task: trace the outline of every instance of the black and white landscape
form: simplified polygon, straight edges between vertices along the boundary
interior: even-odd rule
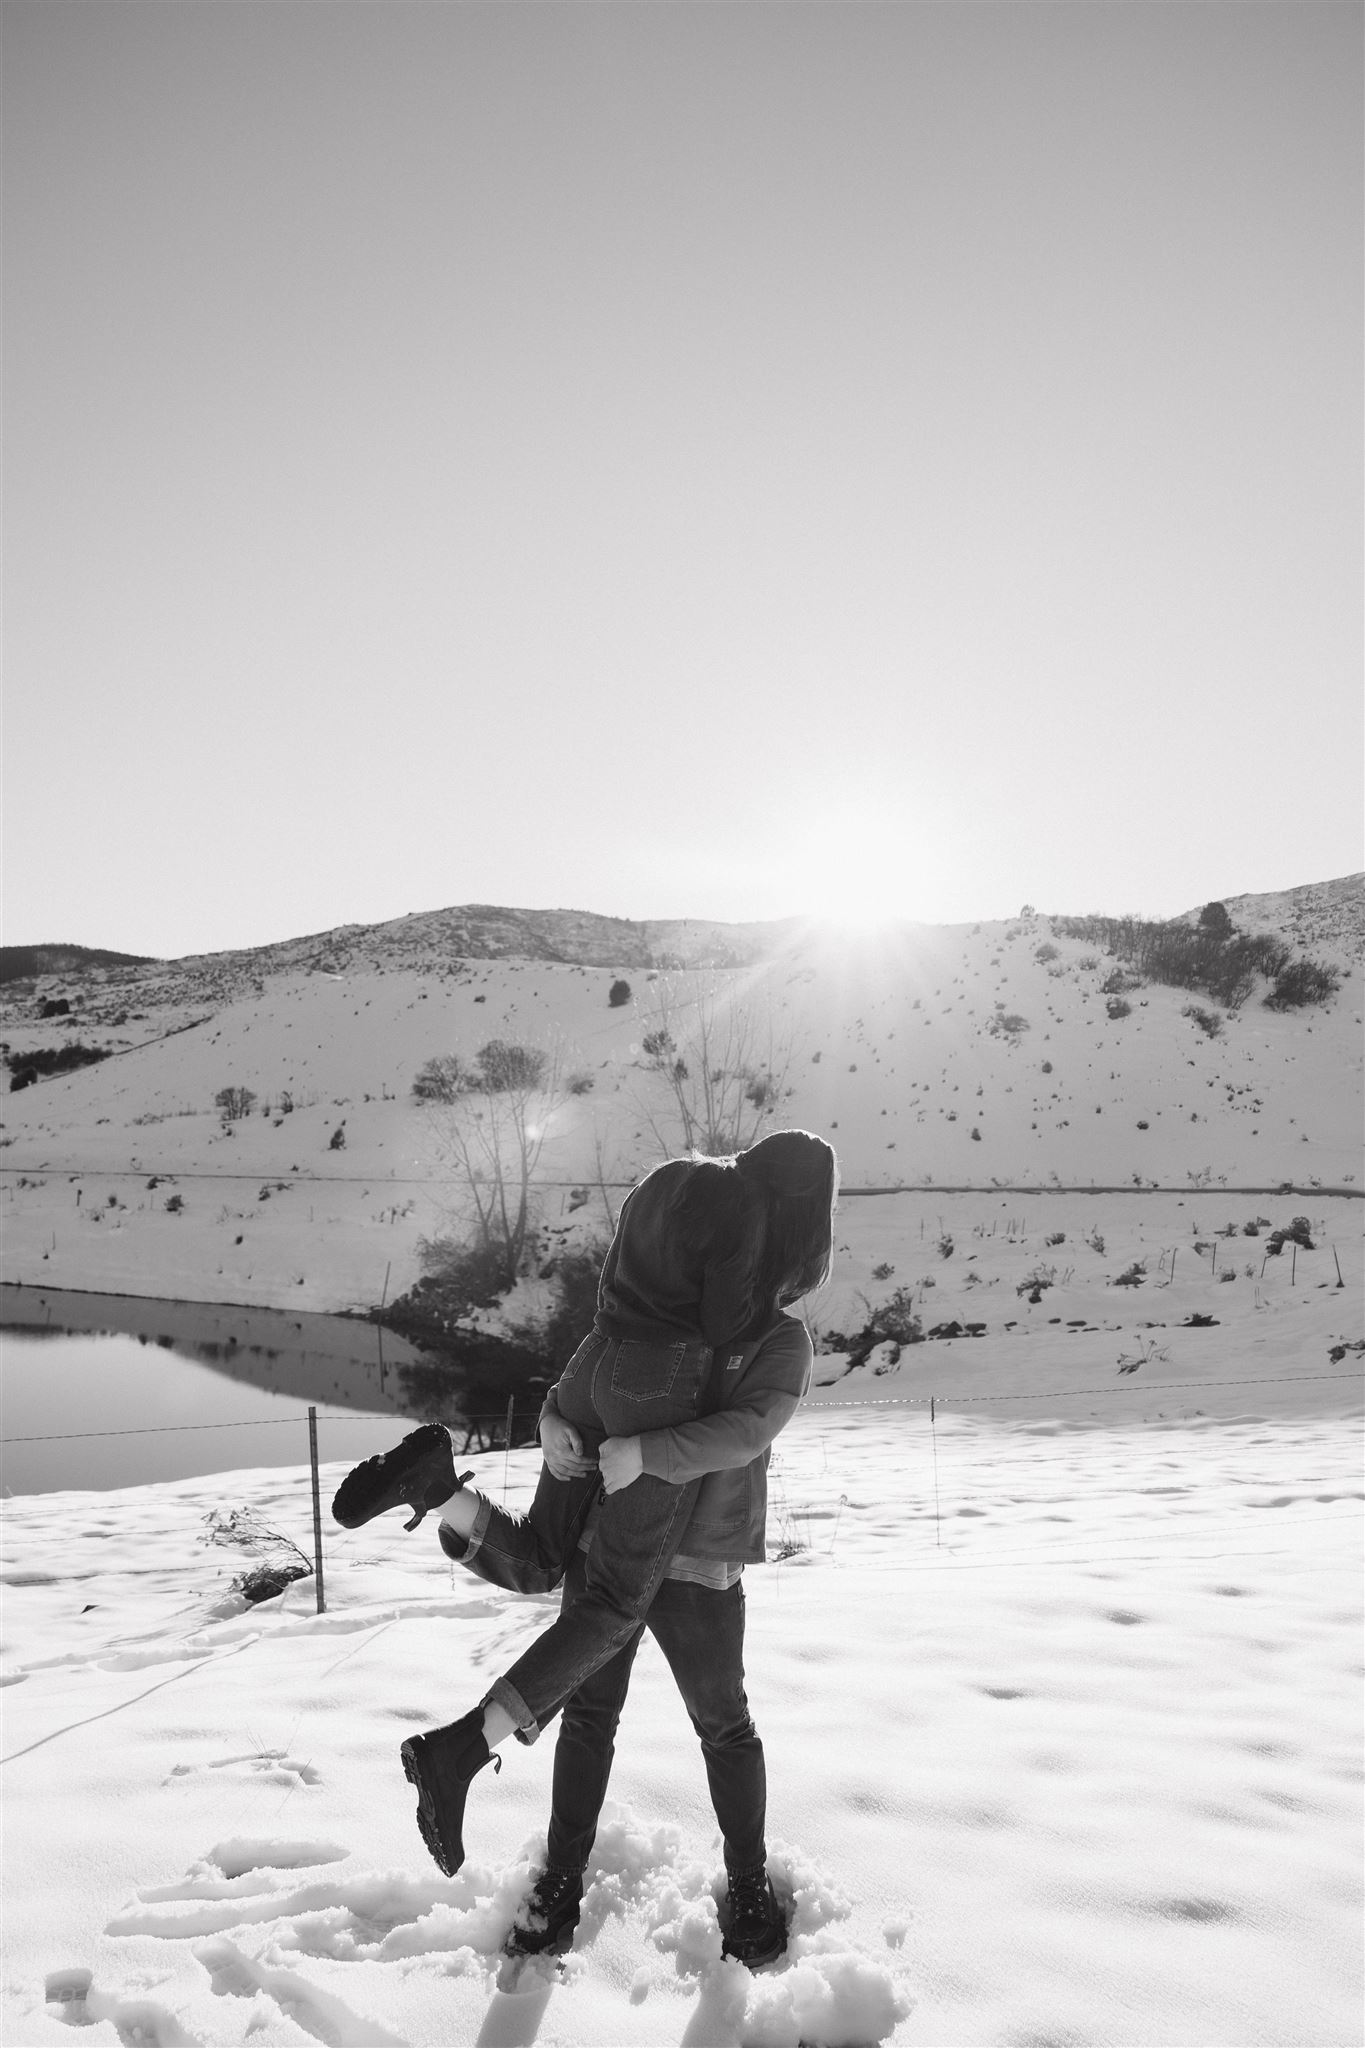
[[[256,1609],[230,1590],[240,1557],[204,1543],[207,1512],[235,1505],[310,1550],[307,1469],[243,1470],[111,1492],[31,1493],[5,1508],[9,1854],[29,1877],[9,1911],[8,2030],[16,2041],[60,2041],[74,2018],[144,2042],[378,2043],[464,2039],[781,2044],[1048,2041],[1349,2043],[1355,2026],[1358,1574],[1362,1235],[1359,1173],[1361,877],[1195,910],[1144,957],[1157,966],[1200,942],[1216,980],[1250,939],[1271,969],[1215,996],[1138,970],[1132,932],[1038,913],[966,927],[639,926],[574,914],[457,909],[235,955],[82,968],[6,985],[5,1032],[13,1075],[43,1047],[83,1045],[108,1057],[31,1080],[5,1098],[3,1180],[8,1279],[47,1289],[334,1311],[425,1299],[473,1222],[457,1137],[518,1097],[487,1082],[519,1052],[535,1160],[520,1274],[465,1330],[528,1329],[554,1314],[567,1256],[601,1242],[624,1184],[685,1137],[679,1077],[703,1029],[739,1136],[786,1122],[828,1131],[844,1169],[834,1281],[805,1305],[819,1346],[812,1395],[777,1447],[769,1567],[749,1574],[750,1662],[772,1780],[773,1870],[796,1915],[787,1967],[758,1979],[719,1959],[720,1855],[690,1734],[661,1659],[641,1655],[579,1940],[563,1975],[498,1989],[499,1948],[544,1830],[550,1745],[525,1753],[474,1801],[475,1852],[453,1882],[425,1866],[394,1757],[402,1731],[452,1714],[545,1618],[545,1605],[458,1583],[425,1532],[329,1533],[325,1615],[307,1579]],[[474,1456],[484,1483],[526,1500],[538,1465],[533,1448]],[[347,1466],[332,1436],[325,1487]]]

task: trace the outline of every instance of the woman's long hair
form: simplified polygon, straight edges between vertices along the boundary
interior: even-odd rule
[[[839,1186],[836,1155],[826,1141],[808,1132],[797,1130],[773,1133],[736,1157],[735,1168],[742,1181],[763,1191],[766,1224],[760,1266],[762,1295],[779,1307],[791,1302],[828,1280],[833,1259],[833,1214]]]
[[[802,1130],[776,1132],[738,1155],[719,1159],[693,1153],[693,1169],[679,1199],[677,1222],[686,1239],[700,1243],[729,1238],[736,1261],[750,1269],[761,1320],[828,1280],[833,1258],[833,1213],[838,1187],[838,1170],[834,1150],[823,1140]]]

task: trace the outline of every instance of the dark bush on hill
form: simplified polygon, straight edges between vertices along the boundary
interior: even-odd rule
[[[493,1040],[480,1047],[471,1066],[460,1054],[438,1055],[428,1060],[413,1078],[412,1091],[415,1100],[449,1104],[470,1093],[500,1094],[532,1091],[541,1085],[549,1065],[548,1055],[537,1048]]]
[[[1231,935],[1234,929],[1232,920],[1224,902],[1215,900],[1207,903],[1202,908],[1198,921],[1199,929],[1219,938],[1225,938]]]
[[[486,1093],[500,1093],[537,1088],[544,1077],[548,1063],[547,1055],[536,1048],[493,1040],[481,1047],[477,1053],[478,1085]]]
[[[1216,916],[1206,924],[1207,911],[1223,906],[1208,906],[1198,925],[1100,917],[1055,918],[1054,927],[1061,935],[1099,944],[1141,978],[1164,985],[1205,991],[1230,1010],[1237,1010],[1253,992],[1259,978],[1281,979],[1291,960],[1289,948],[1274,935],[1238,933],[1229,920],[1225,929]],[[1303,1001],[1322,1000],[1321,996],[1305,995]]]
[[[1280,1256],[1285,1243],[1292,1242],[1309,1251],[1315,1249],[1311,1234],[1311,1220],[1304,1216],[1295,1216],[1289,1225],[1277,1228],[1270,1233],[1266,1241],[1267,1255]]]
[[[1306,958],[1290,962],[1277,976],[1272,989],[1265,999],[1266,1006],[1281,1011],[1323,1002],[1336,992],[1340,979],[1338,971]]]
[[[849,1370],[861,1364],[879,1344],[889,1341],[902,1347],[924,1341],[922,1321],[913,1308],[913,1287],[897,1288],[885,1302],[869,1310],[862,1327],[856,1333],[846,1334],[831,1330],[821,1337],[821,1349],[848,1352]]]
[[[244,1087],[228,1086],[218,1091],[214,1098],[215,1105],[221,1112],[225,1120],[230,1121],[248,1116],[257,1099],[254,1092]]]
[[[1212,953],[1206,967],[1196,961],[1203,974],[1203,984],[1214,998],[1232,1010],[1238,1009],[1253,992],[1259,977],[1276,975],[1289,959],[1288,948],[1270,935],[1250,936],[1236,933]],[[1199,982],[1188,978],[1176,986],[1199,986]]]
[[[444,1103],[452,1102],[474,1084],[473,1072],[458,1054],[431,1057],[417,1072],[412,1083],[412,1095],[418,1101]]]
[[[37,1048],[7,1055],[5,1063],[12,1071],[11,1092],[30,1085],[38,1079],[47,1078],[102,1061],[109,1056],[108,1050],[76,1041],[59,1047]]]
[[[999,1008],[986,1022],[986,1029],[992,1036],[1001,1036],[1012,1042],[1017,1042],[1024,1032],[1030,1028],[1028,1021],[1021,1013],[1006,1013]]]

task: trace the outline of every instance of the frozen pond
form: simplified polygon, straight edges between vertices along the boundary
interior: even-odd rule
[[[487,1393],[473,1399],[456,1370],[438,1366],[412,1345],[369,1323],[349,1318],[20,1287],[0,1288],[0,1393],[3,1421],[0,1479],[7,1494],[134,1485],[241,1468],[297,1465],[308,1461],[307,1408],[317,1406],[320,1459],[363,1458],[393,1442],[411,1420],[435,1416],[472,1431],[477,1444],[503,1443],[506,1408],[485,1416]],[[540,1405],[520,1402],[513,1429],[524,1440]]]

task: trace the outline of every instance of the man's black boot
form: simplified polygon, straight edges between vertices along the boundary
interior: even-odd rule
[[[730,1876],[727,1898],[720,1910],[720,1923],[723,1935],[722,1956],[735,1958],[751,1970],[760,1969],[776,1961],[786,1949],[787,1925],[765,1869],[755,1872]]]
[[[504,1947],[507,1954],[513,1957],[561,1953],[569,1947],[579,1921],[583,1887],[581,1873],[545,1870],[538,1878],[518,1910]]]

